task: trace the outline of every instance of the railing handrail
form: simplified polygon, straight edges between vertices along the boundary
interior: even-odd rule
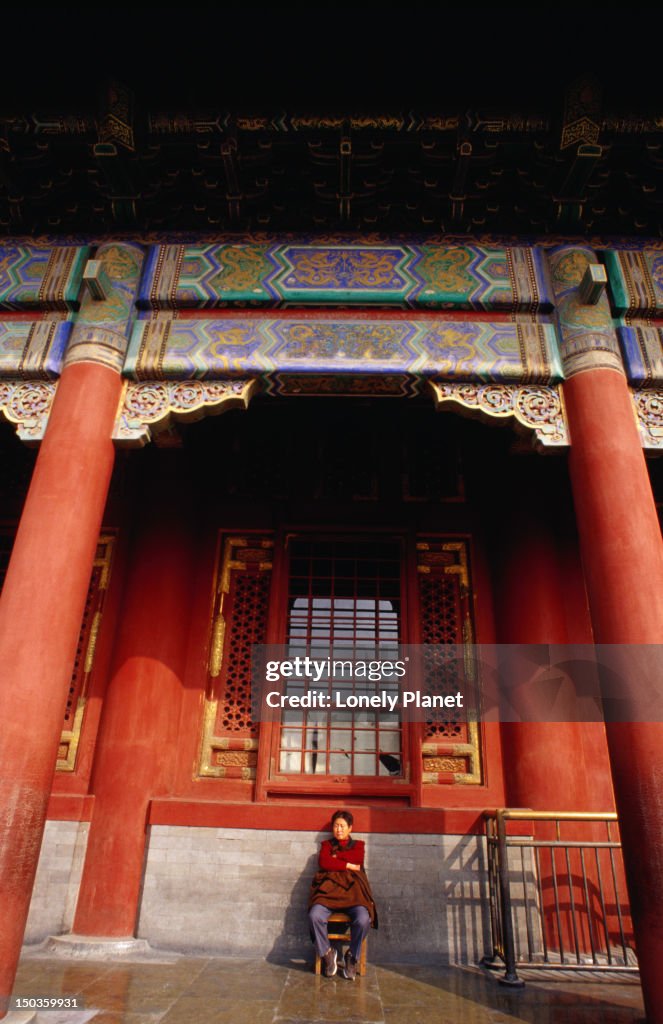
[[[614,812],[582,812],[560,811],[537,811],[525,809],[499,808],[495,810],[487,810],[483,812],[483,817],[487,819],[499,817],[510,820],[534,820],[538,821],[555,820],[580,821],[617,821],[619,816]]]
[[[515,836],[506,836],[506,844],[511,847],[548,848],[589,849],[621,849],[621,842],[617,840],[613,841],[597,841],[593,840],[581,841],[574,841],[562,839],[556,840],[548,839],[535,840],[529,837]],[[492,840],[497,837],[488,837]]]
[[[497,956],[504,962],[505,974],[501,982],[512,985],[523,985],[516,968],[528,967],[581,970],[638,970],[629,959],[634,955],[632,941],[628,944],[624,928],[624,917],[629,911],[616,858],[621,855],[621,842],[614,837],[612,826],[619,824],[616,812],[536,811],[526,808],[498,808],[483,811],[486,835],[493,952],[481,962],[493,965]],[[562,822],[605,826],[602,838],[577,839],[578,829],[571,830],[574,839],[563,837]],[[527,931],[527,958],[516,951],[516,907],[525,913],[524,924]],[[532,945],[532,923],[538,914],[542,955]],[[537,835],[536,825],[547,822],[555,824],[555,838]],[[521,823],[514,835],[508,832],[508,821]],[[619,932],[614,942],[611,920],[616,916]],[[552,946],[547,938],[551,920],[554,926]],[[527,867],[524,859],[525,851],[529,851],[533,862]],[[512,861],[512,854],[520,858],[520,871]],[[544,878],[551,887],[544,896]],[[577,856],[577,866],[572,866],[571,856]],[[533,897],[527,888],[532,885],[536,888]],[[531,831],[522,827],[528,822],[532,824]],[[587,828],[587,833],[596,833],[596,828]],[[544,857],[549,858],[543,874]]]

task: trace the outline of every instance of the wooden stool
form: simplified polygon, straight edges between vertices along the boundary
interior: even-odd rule
[[[333,929],[328,931],[330,941],[335,940],[346,941],[349,945],[350,937],[350,928],[351,920],[348,914],[344,912],[333,912],[328,920],[328,924],[334,925]],[[367,937],[362,942],[361,954],[357,962],[357,974],[365,977],[367,968],[366,964],[367,950]],[[315,975],[321,975],[321,959],[316,950],[315,969]],[[339,931],[339,924],[345,924],[347,927]]]

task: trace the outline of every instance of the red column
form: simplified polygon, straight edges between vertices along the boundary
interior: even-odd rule
[[[0,890],[2,894],[2,923],[0,927],[0,997],[11,992],[27,917],[79,633],[114,457],[111,435],[121,393],[120,374],[104,365],[77,362],[63,371],[26,500],[0,602],[0,662],[3,684],[0,688],[1,753],[0,794]]]
[[[663,543],[633,409],[625,378],[615,370],[597,368],[576,374],[563,385],[571,437],[570,468],[582,554],[596,643],[644,645],[663,643]],[[663,844],[663,724],[640,722],[608,725],[607,730],[615,795],[620,821],[627,876],[647,1018],[652,1024],[663,1021],[663,871],[660,855]],[[635,647],[632,652],[634,662],[638,653]]]
[[[573,623],[571,636],[565,612],[569,588],[574,583],[561,576],[561,549],[564,539],[553,531],[550,520],[553,515],[558,523],[564,518],[553,466],[539,458],[535,461],[524,459],[513,467],[510,492],[517,496],[517,502],[505,510],[500,541],[500,563],[497,575],[497,625],[499,642],[503,644],[564,644],[572,642],[592,642],[582,627],[590,628],[588,622]],[[528,807],[537,810],[609,810],[612,804],[607,757],[602,765],[586,765],[584,758],[584,724],[576,722],[505,722],[501,726],[507,800],[510,806]]]
[[[177,512],[177,495],[182,489],[182,482],[173,478],[171,487],[162,472],[155,472],[153,486],[147,479],[147,497],[132,547],[131,569],[121,615],[121,625],[102,714],[92,779],[95,803],[73,931],[78,934],[125,938],[134,934],[143,869],[149,800],[172,793],[190,609],[192,602],[192,533],[185,518]],[[175,452],[144,452],[149,461],[160,456],[174,462]]]
[[[515,496],[514,506],[506,509],[501,536],[497,600],[498,637],[502,643],[530,645],[592,643],[591,630],[579,568],[579,555],[567,525],[570,501],[565,463],[540,458],[513,460],[510,493]],[[614,809],[608,752],[603,724],[572,721],[550,721],[503,722],[501,728],[506,799],[509,805],[541,811],[610,811]],[[591,953],[591,943],[582,915],[574,920],[568,907],[584,905],[581,879],[559,878],[559,864],[551,850],[541,847],[538,865],[543,930],[548,949],[573,948],[577,940],[581,951]],[[580,826],[564,824],[564,837],[579,840],[593,837],[592,826]],[[531,827],[535,838],[544,842],[555,837],[551,822],[534,822]],[[515,670],[522,672],[530,659],[514,657]],[[585,872],[591,886],[598,880],[592,864]],[[566,612],[570,605],[574,610],[571,619]]]

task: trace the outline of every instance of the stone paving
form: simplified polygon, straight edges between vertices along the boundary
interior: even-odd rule
[[[329,979],[314,976],[311,964],[301,960],[274,964],[263,959],[216,958],[153,954],[138,961],[82,961],[30,953],[21,960],[14,993],[26,996],[76,996],[83,1000],[85,1010],[39,1012],[35,1024],[141,1024],[314,1024],[514,1024],[519,1021],[528,1024],[630,1024],[644,1020],[642,998],[637,976],[619,976],[585,972],[581,980],[560,974],[529,980],[523,989],[509,989],[498,984],[498,975],[478,968],[423,965],[370,965],[367,976],[350,982],[341,977]],[[10,1013],[6,1020],[28,1020]]]

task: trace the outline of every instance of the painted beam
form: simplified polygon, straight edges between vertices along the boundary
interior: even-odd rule
[[[395,306],[403,308],[467,309],[480,311],[549,312],[553,303],[541,249],[534,247],[489,247],[476,244],[457,245],[367,244],[289,242],[281,245],[258,241],[216,244],[161,245],[150,247],[138,301],[140,308],[157,310],[180,308],[210,309],[232,305],[273,307],[291,305],[327,305],[350,304]]]
[[[30,244],[0,245],[0,310],[72,310],[78,308],[82,273],[90,251],[89,246],[53,246],[43,247]]]
[[[663,330],[645,323],[618,327],[618,333],[622,348],[625,368],[629,382],[636,387],[660,386],[663,382]]]
[[[605,252],[604,258],[609,277],[615,314],[618,316],[657,317],[663,316],[663,253],[655,250],[618,250],[610,249]]]
[[[72,323],[61,319],[44,319],[35,321],[0,320],[0,379],[14,378],[44,380],[60,376],[64,354],[72,328]]]
[[[160,318],[135,322],[124,366],[124,376],[134,380],[207,380],[283,374],[406,374],[423,378],[434,376],[452,380],[551,384],[563,379],[554,326],[548,324],[452,320],[432,318],[405,319],[341,317],[273,318],[250,314],[242,316],[195,319]]]

